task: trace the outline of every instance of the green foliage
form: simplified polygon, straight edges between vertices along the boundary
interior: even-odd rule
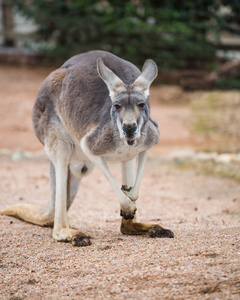
[[[95,49],[107,50],[128,60],[140,66],[147,57],[155,60],[161,70],[170,69],[179,69],[198,66],[200,61],[200,67],[203,68],[214,62],[215,52],[213,45],[206,41],[206,31],[209,26],[209,21],[217,10],[216,0],[187,0],[183,1],[175,0],[102,0],[30,0],[26,1],[18,0],[12,0],[22,14],[34,20],[38,26],[38,33],[34,43],[39,42],[38,49],[47,54],[52,60],[61,61],[75,54]]]
[[[226,79],[218,79],[218,81],[216,83],[216,89],[220,89],[224,90],[231,89],[238,89],[239,91],[240,87],[240,78],[230,78]]]

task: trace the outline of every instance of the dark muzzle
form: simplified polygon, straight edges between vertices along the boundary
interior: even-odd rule
[[[137,125],[135,124],[126,124],[128,125],[123,124],[123,128],[122,126],[123,131],[125,134],[127,138],[131,138],[134,137],[135,132],[136,134],[137,129]]]

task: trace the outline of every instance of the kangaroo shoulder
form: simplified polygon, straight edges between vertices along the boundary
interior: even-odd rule
[[[48,79],[48,83],[51,87],[52,90],[56,92],[61,90],[63,81],[66,75],[67,71],[67,70],[63,68],[64,69],[58,69],[54,71],[49,75]]]

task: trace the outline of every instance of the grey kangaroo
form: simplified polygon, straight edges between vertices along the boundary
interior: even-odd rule
[[[32,115],[34,132],[45,148],[46,153],[50,160],[50,197],[47,205],[43,207],[31,204],[17,204],[2,210],[1,214],[12,216],[28,222],[42,226],[53,226],[53,238],[58,241],[70,242],[75,246],[87,246],[91,244],[89,237],[77,230],[71,229],[67,215],[67,211],[73,202],[81,180],[93,170],[94,165],[98,166],[104,174],[115,192],[120,204],[120,215],[122,216],[121,229],[122,234],[139,235],[147,235],[153,237],[164,237],[173,238],[174,234],[169,230],[155,224],[149,224],[137,222],[136,215],[136,201],[138,197],[141,178],[149,149],[159,142],[159,133],[157,124],[150,116],[149,87],[157,75],[157,65],[151,60],[146,61],[141,72],[133,64],[105,51],[91,51],[71,58],[58,69],[50,74],[42,84],[38,92]],[[107,165],[107,161],[114,161],[121,162],[122,176],[122,188],[119,187],[110,172]],[[136,171],[136,160],[138,156],[138,166]]]

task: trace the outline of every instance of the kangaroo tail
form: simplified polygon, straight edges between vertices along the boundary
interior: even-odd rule
[[[49,227],[53,226],[54,221],[54,217],[53,213],[51,213],[45,208],[32,204],[23,203],[21,204],[17,204],[7,207],[6,209],[0,210],[0,214],[3,215],[13,216],[14,217],[27,222],[41,226],[49,226]]]

